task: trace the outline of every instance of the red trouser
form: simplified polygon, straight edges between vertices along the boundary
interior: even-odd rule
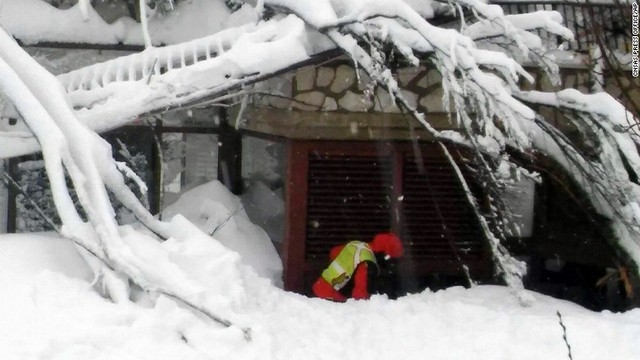
[[[351,297],[355,299],[368,299],[369,297],[367,281],[367,263],[361,263],[356,269],[352,281],[354,281],[354,285]],[[323,278],[319,277],[312,287],[313,293],[318,297],[330,300],[343,302],[347,300],[347,298],[336,290]]]

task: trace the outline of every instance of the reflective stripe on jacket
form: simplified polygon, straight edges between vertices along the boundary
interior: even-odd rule
[[[359,241],[352,241],[347,243],[337,256],[322,273],[322,276],[334,289],[339,290],[343,288],[350,280],[359,264],[365,261],[371,262],[377,266],[375,255],[367,243]]]

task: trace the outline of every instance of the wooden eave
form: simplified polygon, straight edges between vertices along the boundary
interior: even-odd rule
[[[417,140],[432,141],[433,137],[425,130],[424,126],[411,116],[397,113],[357,112],[323,112],[315,111],[283,110],[265,107],[254,107],[246,109],[243,116],[245,123],[242,127],[243,131],[259,135],[266,135],[298,140]],[[445,113],[432,113],[425,116],[433,127],[440,130],[455,129]]]

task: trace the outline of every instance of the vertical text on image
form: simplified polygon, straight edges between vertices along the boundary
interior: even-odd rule
[[[631,52],[632,56],[631,61],[631,66],[632,76],[635,78],[639,77],[640,73],[640,62],[639,58],[640,54],[640,41],[639,37],[640,33],[639,24],[639,8],[638,1],[634,0],[631,5],[632,6],[631,13],[632,17],[631,26],[632,39],[631,44]]]

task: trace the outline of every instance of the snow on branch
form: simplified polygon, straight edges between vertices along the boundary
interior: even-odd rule
[[[459,31],[433,26],[401,1],[354,1],[332,7],[328,0],[310,3],[284,0],[266,0],[265,4],[294,14],[328,37],[355,61],[378,85],[385,87],[399,105],[417,118],[436,139],[446,139],[426,121],[425,117],[407,104],[389,70],[385,45],[390,45],[414,65],[417,57],[413,52],[426,53],[426,57],[441,73],[446,102],[452,101],[456,112],[455,120],[462,130],[462,134],[475,150],[475,158],[482,180],[492,195],[492,233],[499,239],[504,238],[501,228],[504,224],[499,215],[502,209],[495,196],[505,180],[497,175],[505,165],[517,173],[518,167],[505,156],[506,145],[523,153],[546,148],[533,134],[544,133],[551,144],[562,149],[563,156],[568,157],[573,167],[568,170],[584,180],[578,182],[590,195],[593,202],[609,204],[603,212],[619,225],[615,229],[625,250],[637,265],[640,261],[637,237],[640,218],[637,183],[640,172],[640,157],[637,150],[638,136],[634,131],[638,121],[608,94],[586,96],[569,89],[552,95],[519,92],[518,81],[522,78],[533,80],[514,58],[514,54],[478,48],[475,41],[497,36],[506,39],[508,47],[514,45],[525,55],[532,51],[544,69],[552,72],[557,68],[546,55],[543,43],[533,31],[543,29],[568,40],[573,39],[572,33],[561,24],[562,18],[558,12],[541,11],[530,14],[504,16],[501,7],[476,1],[450,1],[458,9],[470,9],[478,21]],[[561,131],[542,123],[539,116],[526,104],[541,103],[576,112],[574,123],[584,136],[595,136],[599,157],[596,162],[582,155]]]
[[[446,99],[451,97],[455,103],[458,123],[464,129],[463,134],[476,150],[475,155],[482,181],[489,189],[492,201],[491,221],[487,220],[474,199],[470,197],[470,203],[483,227],[499,271],[509,286],[516,290],[523,288],[520,278],[525,272],[521,263],[510,257],[499,243],[505,238],[504,223],[499,213],[503,208],[496,195],[503,186],[503,179],[494,175],[503,162],[485,158],[485,154],[497,155],[503,152],[507,139],[523,151],[530,148],[528,136],[521,128],[519,119],[527,119],[532,122],[536,113],[511,95],[509,88],[517,89],[516,83],[520,77],[531,78],[515,60],[500,53],[477,49],[472,39],[452,29],[433,27],[402,1],[372,2],[352,2],[322,16],[317,15],[323,6],[329,6],[329,2],[304,3],[280,0],[274,1],[267,0],[265,4],[292,12],[332,40],[341,49],[379,85],[385,87],[400,107],[410,113],[421,122],[432,136],[439,141],[450,139],[449,134],[442,135],[430,125],[423,115],[410,105],[402,95],[387,63],[384,44],[390,41],[395,48],[411,62],[416,62],[411,52],[416,48],[431,51],[430,60],[442,75]],[[482,70],[481,66],[498,70],[497,74]],[[497,117],[502,121],[500,128],[493,123]],[[464,188],[468,189],[465,179],[459,176]],[[502,15],[501,10],[492,16],[492,20]],[[452,167],[459,169],[449,154]],[[396,26],[380,26],[385,24],[394,21]],[[410,39],[409,43],[401,43],[405,39]],[[521,298],[523,303],[527,303],[528,299]],[[448,151],[443,145],[443,149],[447,155]]]
[[[528,103],[548,106],[561,112],[568,123],[572,124],[579,132],[578,140],[570,139],[558,129],[552,126],[540,117],[530,129],[537,150],[555,160],[585,193],[596,211],[610,219],[615,238],[609,240],[617,247],[622,248],[626,255],[637,268],[640,263],[640,169],[639,138],[636,127],[640,120],[624,108],[617,100],[607,93],[585,94],[573,89],[568,89],[555,93],[548,93],[533,91],[519,93],[517,96]],[[583,150],[586,144],[588,151]]]
[[[162,248],[158,239],[139,231],[131,230],[133,234],[119,228],[107,192],[107,188],[151,231],[165,239],[177,236],[169,224],[157,221],[144,207],[126,185],[118,165],[113,158],[110,145],[78,120],[64,95],[64,90],[56,78],[41,67],[13,41],[11,37],[0,30],[0,91],[11,100],[41,145],[46,169],[49,176],[55,205],[62,220],[60,231],[63,235],[80,245],[81,251],[97,278],[101,278],[109,296],[114,302],[129,302],[129,279],[147,291],[168,296],[195,309],[228,328],[232,323],[216,314],[217,295],[212,293],[206,286],[192,278],[185,270],[170,260],[166,249]],[[71,179],[81,205],[88,217],[89,222],[85,225],[72,201],[64,180],[65,169]],[[250,339],[249,328],[242,328],[245,338]],[[189,225],[183,225],[178,231],[186,231]]]
[[[293,16],[289,16],[254,25],[250,24],[235,28],[231,28],[213,36],[163,48],[154,47],[139,53],[84,68],[58,77],[68,92],[67,98],[77,110],[75,116],[92,129],[101,132],[116,128],[130,122],[139,115],[155,111],[189,105],[226,94],[242,87],[265,79],[305,63],[314,55],[321,54],[332,48],[328,41],[313,44],[311,49],[303,21]],[[18,133],[11,131],[0,131],[0,138],[6,146],[0,147],[0,158],[21,155],[39,150],[37,141],[23,132]],[[184,54],[189,54],[192,58],[186,58]]]

